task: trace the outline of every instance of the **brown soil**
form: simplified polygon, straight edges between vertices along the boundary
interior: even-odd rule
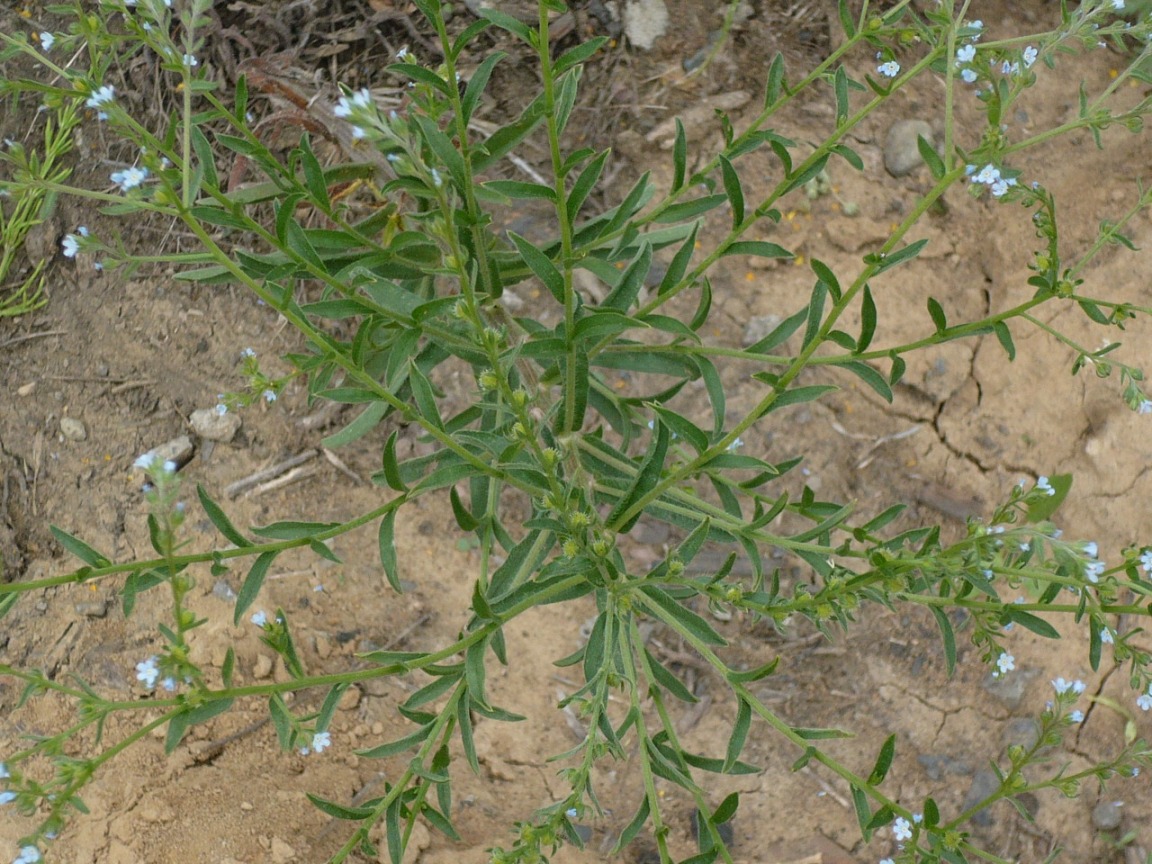
[[[275,312],[230,289],[188,287],[158,270],[127,280],[60,258],[53,264],[50,304],[24,319],[0,322],[1,544],[7,581],[42,578],[74,569],[47,529],[56,524],[119,561],[149,554],[145,509],[132,463],[138,454],[188,431],[187,416],[239,385],[238,354],[251,346],[271,371],[288,371],[277,358],[297,345]],[[899,525],[937,523],[957,537],[967,515],[987,514],[1019,478],[1072,471],[1077,483],[1058,520],[1070,535],[1098,541],[1104,558],[1149,536],[1144,503],[1152,492],[1150,421],[1123,408],[1114,382],[1069,376],[1070,352],[1041,333],[1013,325],[1020,356],[1010,364],[994,338],[956,343],[918,355],[891,407],[850,381],[834,396],[748,438],[747,451],[780,459],[804,452],[805,473],[790,481],[873,514],[895,501],[911,505]],[[753,664],[782,653],[781,672],[765,681],[762,696],[789,723],[850,729],[857,736],[829,748],[865,774],[884,737],[897,734],[897,757],[885,788],[910,807],[932,794],[944,813],[958,812],[977,774],[1020,734],[1020,720],[1043,710],[1053,676],[1084,678],[1090,692],[1132,706],[1132,695],[1107,656],[1099,674],[1090,671],[1085,633],[1066,621],[1058,644],[1015,633],[1016,672],[993,686],[972,647],[961,643],[958,674],[947,678],[937,630],[929,615],[870,612],[848,635],[822,641],[800,626],[785,638],[737,620],[715,623],[734,644],[730,658]],[[172,756],[164,756],[162,736],[143,742],[110,763],[82,796],[91,813],[76,819],[50,851],[59,862],[320,862],[340,846],[346,831],[308,804],[305,791],[341,802],[375,791],[393,766],[353,755],[404,732],[394,707],[419,681],[390,679],[351,690],[332,723],[332,749],[306,757],[280,752],[263,703],[246,704],[194,730]],[[399,597],[386,586],[370,531],[336,540],[339,566],[304,554],[278,558],[258,606],[288,610],[307,668],[320,673],[355,666],[357,652],[385,646],[418,650],[443,645],[465,624],[477,557],[443,501],[422,501],[402,512],[397,537],[407,592]],[[458,770],[454,818],[463,844],[418,830],[408,861],[433,864],[485,862],[485,847],[510,843],[509,825],[565,793],[549,757],[574,745],[574,732],[555,703],[578,685],[550,662],[575,650],[591,605],[572,604],[536,610],[507,631],[510,668],[489,670],[495,703],[529,718],[522,724],[479,723],[480,777]],[[618,125],[618,186],[647,169],[667,179],[672,159],[642,137],[675,113],[705,106],[695,142],[715,144],[711,106],[737,90],[758,97],[769,59],[778,48],[800,69],[836,38],[820,11],[790,17],[768,5],[740,27],[704,75],[684,83],[680,62],[702,48],[719,19],[709,4],[670,2],[674,27],[648,55],[613,47],[592,81],[590,137]],[[884,343],[931,333],[925,300],[935,296],[955,319],[1005,307],[1031,294],[1026,266],[1035,239],[1025,213],[955,191],[912,235],[932,239],[921,259],[874,284]],[[303,387],[294,384],[275,406],[247,409],[241,433],[228,445],[203,444],[182,474],[188,492],[201,483],[242,527],[284,519],[342,520],[379,505],[381,491],[365,480],[379,465],[380,433],[338,453],[348,471],[317,457],[293,485],[227,502],[225,485],[319,443]],[[154,653],[168,608],[161,591],[143,595],[131,620],[121,614],[117,583],[103,582],[23,596],[0,629],[0,661],[63,680],[76,674],[113,699],[134,698],[134,664]],[[745,757],[764,772],[715,780],[712,795],[746,792],[734,824],[737,862],[870,862],[896,850],[886,831],[864,848],[845,785],[819,768],[788,771],[798,754],[763,726],[755,726]],[[893,180],[880,165],[884,135],[893,120],[937,116],[938,83],[925,77],[857,131],[852,145],[866,161],[865,174],[833,167],[834,195],[796,202],[777,229],[759,234],[849,275],[928,185],[926,173]],[[1018,167],[1053,190],[1061,205],[1069,256],[1087,248],[1099,223],[1128,206],[1152,167],[1147,137],[1110,130],[1102,152],[1083,134],[1030,151]],[[1120,860],[1091,822],[1099,801],[1124,800],[1122,832],[1135,829],[1137,846],[1152,847],[1152,793],[1146,776],[1072,799],[1040,795],[1032,825],[1003,803],[971,831],[998,855],[1038,861],[1059,843],[1075,863]],[[709,339],[738,346],[750,317],[791,313],[811,286],[811,270],[790,263],[764,270],[738,261],[713,275],[717,305]],[[212,622],[194,633],[195,660],[214,669],[234,647],[239,682],[286,675],[247,623],[232,627],[228,589],[238,589],[243,570],[215,579],[203,571],[192,607]],[[735,711],[721,683],[696,667],[678,644],[657,644],[702,699],[678,720],[693,751],[722,753]],[[1098,88],[1121,59],[1104,51],[1044,73],[1014,122],[1042,129],[1075,112],[1074,79]],[[587,851],[562,850],[556,862],[599,861],[640,800],[635,771],[626,762],[603,765],[597,779],[609,815],[593,823]],[[48,695],[16,709],[19,686],[0,679],[0,760],[27,736],[60,729],[72,706]],[[1149,304],[1145,260],[1119,249],[1106,251],[1086,273],[1088,294]],[[1062,755],[1074,768],[1118,750],[1125,718],[1096,703]],[[831,98],[816,92],[777,128],[795,140],[816,140],[831,123]],[[1020,16],[1044,23],[1057,13],[1049,4],[994,2],[979,10],[990,31],[1013,33]],[[50,250],[58,233],[101,218],[77,202],[65,201],[39,240]],[[691,855],[690,802],[666,788],[676,853]],[[145,223],[126,235],[143,250],[186,240],[165,225]],[[1147,326],[1137,320],[1124,336],[1128,362],[1152,368]],[[742,173],[750,201],[774,180],[768,157],[751,156]],[[758,397],[745,369],[724,370],[734,414]],[[1052,304],[1042,316],[1092,345],[1099,340],[1072,310]],[[655,560],[667,538],[643,523],[630,546],[637,561]],[[186,525],[192,549],[210,549],[221,540],[196,510]],[[30,825],[9,810],[0,815],[0,850],[10,849]],[[59,421],[69,416],[86,424],[87,440],[64,440]],[[1152,245],[1152,222],[1145,214],[1132,228],[1137,247]],[[29,127],[28,114],[1,121],[5,136]],[[108,743],[134,728],[119,718],[104,731]],[[653,861],[642,837],[623,860]],[[1152,728],[1144,714],[1135,720],[1145,738]],[[851,219],[840,201],[859,205]]]

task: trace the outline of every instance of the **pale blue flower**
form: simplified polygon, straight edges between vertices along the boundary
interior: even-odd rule
[[[167,692],[174,692],[177,688],[177,682],[175,678],[168,676],[161,681],[161,685]]]
[[[1106,627],[1102,629],[1100,634],[1101,642],[1107,644],[1114,644],[1114,636],[1110,628]]]
[[[992,185],[1001,179],[1000,171],[993,164],[987,164],[972,178],[973,182],[989,185]]]
[[[397,52],[396,59],[399,62],[410,62],[414,60],[414,56],[405,45]]]
[[[1052,486],[1047,476],[1039,476],[1036,482],[1036,488],[1041,491],[1045,492],[1050,497],[1055,495],[1055,490]]]
[[[79,243],[79,238],[74,234],[67,234],[64,238],[61,244],[63,253],[67,258],[75,258],[78,253],[80,248]]]
[[[250,619],[251,623],[259,627],[264,627],[267,622],[267,618],[266,614],[262,609],[253,614]]]
[[[970,84],[975,82],[978,77],[977,73],[971,69],[965,69],[961,71],[960,77],[963,81]]]
[[[147,470],[152,466],[156,458],[155,454],[152,452],[147,452],[136,459],[133,464],[135,468]]]
[[[215,412],[220,416],[225,416],[228,412],[228,408],[226,404],[222,403],[218,403],[215,407]]]
[[[1079,710],[1074,710],[1069,714],[1069,718],[1073,723],[1078,724],[1083,722],[1084,716],[1083,712]]]
[[[186,52],[183,56],[183,65],[190,68],[198,67],[198,59],[193,55]]]
[[[1099,561],[1088,561],[1085,566],[1085,576],[1091,583],[1096,584],[1106,568],[1105,562]]]
[[[13,864],[36,864],[42,860],[42,856],[37,846],[32,845],[21,847],[19,858],[14,859]]]
[[[17,799],[16,793],[9,791],[0,792],[0,805],[5,805]]]
[[[1152,400],[1145,399],[1142,400],[1137,409],[1137,413],[1142,414],[1147,414],[1152,413]]]
[[[45,31],[38,34],[42,50],[46,53],[50,52],[55,43],[55,36],[49,32]]]
[[[893,836],[896,841],[900,842],[904,842],[912,838],[911,824],[906,818],[898,817],[893,824]]]
[[[726,448],[728,452],[734,452],[744,446],[743,438],[737,437]]]
[[[1141,710],[1146,711],[1152,710],[1152,695],[1145,693],[1136,698],[1136,704]]]
[[[894,60],[890,60],[881,64],[877,67],[877,71],[882,75],[889,78],[894,78],[898,76],[901,68],[899,63]]]
[[[342,96],[337,105],[333,110],[335,116],[344,118],[351,116],[355,109],[360,108],[367,108],[372,102],[371,92],[366,88],[362,88],[350,96]]]
[[[277,398],[277,395],[274,390],[268,389],[263,391],[262,395],[266,402],[269,403],[275,402]]]
[[[92,93],[85,103],[86,107],[95,108],[108,104],[114,100],[115,88],[111,85],[103,85],[99,89]]]
[[[6,763],[0,763],[0,779],[8,779],[10,776],[9,768],[8,770]]]
[[[1038,56],[1038,51],[1034,46],[1028,45],[1023,52],[1023,60],[1025,68],[1030,68],[1035,62]]]
[[[997,659],[998,674],[1003,675],[1015,669],[1015,659],[1009,652],[1002,652]]]
[[[1140,555],[1140,563],[1146,574],[1152,573],[1152,549],[1147,549]]]
[[[151,690],[155,687],[156,681],[159,676],[159,669],[157,665],[157,657],[153,656],[137,664],[136,663],[137,679],[141,681],[147,689]]]
[[[1094,541],[1090,541],[1083,544],[1082,547],[1083,552],[1090,558],[1098,558],[1098,546]]]
[[[1059,676],[1051,682],[1054,689],[1057,694],[1063,694],[1071,691],[1077,694],[1083,693],[1085,686],[1081,680],[1068,681]]]
[[[254,358],[257,356],[255,351],[251,347],[246,347],[241,353],[242,358],[250,359]]]
[[[314,733],[312,743],[312,747],[316,753],[320,753],[331,745],[330,733],[326,731]]]
[[[126,192],[141,185],[149,177],[149,170],[145,167],[139,167],[133,166],[126,169],[112,173],[111,178],[112,182],[118,185],[122,191]]]
[[[1113,10],[1120,11],[1124,9],[1125,5],[1124,0],[1112,0],[1112,6]]]
[[[970,63],[974,59],[976,52],[975,45],[967,44],[958,49],[956,55],[957,64]]]

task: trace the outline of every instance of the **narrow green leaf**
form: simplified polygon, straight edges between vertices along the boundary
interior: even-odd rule
[[[508,56],[505,52],[495,51],[487,56],[470,77],[461,101],[463,117],[466,123],[470,120],[482,94],[486,88],[491,75],[496,65]]]
[[[55,539],[64,547],[65,551],[92,567],[97,568],[107,567],[111,564],[110,560],[85,543],[54,525],[49,527]]]
[[[729,160],[723,155],[719,155],[719,159],[724,187],[732,213],[732,225],[735,230],[743,223],[745,216],[745,202],[739,176]]]
[[[1011,604],[1004,608],[1002,616],[1006,623],[1018,623],[1023,627],[1045,638],[1054,639],[1060,639],[1060,633],[1051,624],[1039,617],[1023,610],[1015,609]]]
[[[805,333],[802,342],[802,349],[807,347],[818,334],[823,316],[824,303],[828,292],[828,285],[821,279],[814,286],[807,312],[807,317]]]
[[[388,486],[397,492],[406,492],[408,488],[401,477],[396,452],[396,443],[399,430],[394,430],[389,437],[384,448],[382,456],[382,468]]]
[[[849,361],[839,365],[856,375],[887,402],[891,403],[894,397],[891,388],[883,375],[870,365],[862,361]]]
[[[713,194],[671,205],[665,209],[653,220],[658,223],[666,223],[685,222],[720,206],[728,201],[727,196],[722,194]]]
[[[397,594],[403,593],[403,588],[399,577],[397,556],[394,539],[394,527],[396,510],[390,510],[381,519],[378,534],[378,542],[381,564],[390,585]]]
[[[322,439],[322,444],[329,449],[338,449],[361,438],[377,426],[389,409],[388,403],[380,401],[370,405],[350,423],[342,429]]]
[[[223,683],[226,688],[231,688],[233,685],[233,676],[235,661],[235,656],[234,649],[230,646],[227,650],[221,669],[221,676]]]
[[[306,792],[307,796],[311,803],[328,816],[339,819],[355,821],[366,819],[374,813],[373,808],[369,807],[364,808],[348,807]]]
[[[682,629],[707,645],[724,646],[728,644],[726,640],[712,628],[707,621],[687,608],[670,596],[663,588],[652,585],[645,585],[640,590],[643,596],[666,614],[660,617],[667,623],[674,624],[676,629]]]
[[[559,75],[571,68],[584,63],[589,59],[608,42],[608,37],[601,36],[592,39],[566,51],[554,62],[553,69],[555,75]]]
[[[788,90],[785,80],[785,68],[782,53],[777,52],[773,58],[768,73],[764,104],[764,108],[771,108],[780,98],[781,94],[787,94]]]
[[[745,684],[757,681],[774,674],[780,660],[779,655],[771,661],[759,667],[744,671],[737,671],[729,669],[725,674],[725,676],[729,682]]]
[[[876,786],[882,783],[886,777],[894,758],[896,737],[893,733],[883,743],[874,766],[867,780],[869,785]]]
[[[926,139],[923,135],[917,135],[917,145],[919,153],[931,172],[933,179],[938,180],[943,176],[946,170],[943,162],[932,143]]]
[[[794,253],[777,244],[765,241],[737,241],[725,248],[722,254],[724,256],[743,254],[771,259],[792,259],[796,257]]]
[[[233,525],[223,511],[211,498],[201,484],[197,484],[197,495],[204,510],[209,519],[225,538],[238,547],[245,547],[253,545]]]
[[[613,855],[624,849],[635,838],[647,822],[650,814],[650,805],[646,794],[642,799],[638,809],[629,822],[621,832],[616,844],[612,850]]]
[[[872,819],[872,813],[867,795],[854,783],[850,788],[855,813],[861,833],[866,842],[870,840],[872,832],[868,827]]]
[[[691,703],[695,703],[699,701],[678,677],[664,666],[645,648],[645,653],[656,683],[662,687],[679,700]]]
[[[769,334],[746,349],[749,353],[766,354],[784,342],[796,332],[808,316],[808,309],[805,307],[783,321],[772,330]]]
[[[847,74],[843,65],[837,67],[834,77],[834,88],[836,103],[835,122],[837,129],[846,121],[849,114],[849,92]]]
[[[994,325],[994,330],[996,337],[1008,356],[1010,362],[1015,360],[1016,352],[1012,336],[1010,330],[1004,321],[997,321]]]
[[[864,256],[865,263],[878,265],[874,275],[878,275],[916,257],[928,243],[928,238],[913,242],[894,252],[886,254],[874,253]]]
[[[862,353],[869,347],[875,334],[877,322],[877,308],[869,285],[865,284],[861,304],[861,315],[862,321],[860,334],[857,340],[857,346],[856,353]]]
[[[593,159],[583,170],[573,185],[565,204],[569,221],[575,223],[581,208],[589,195],[593,190],[600,177],[610,151],[604,150]]]
[[[470,532],[475,530],[480,524],[468,510],[462,502],[455,486],[450,488],[450,502],[454,516],[458,525],[462,530]]]
[[[234,612],[234,624],[239,624],[240,618],[255,600],[260,591],[270,566],[278,554],[276,551],[265,552],[258,556],[249,571],[237,596]]]
[[[838,0],[838,14],[841,25],[847,38],[851,39],[856,35],[857,29],[856,23],[853,18],[851,9],[848,0]]]
[[[358,750],[354,751],[356,755],[369,759],[386,758],[397,755],[424,743],[431,731],[431,726],[425,726],[412,733],[398,740],[364,750]]]
[[[675,135],[673,149],[674,173],[671,188],[671,192],[676,192],[684,186],[686,176],[687,154],[687,142],[685,130],[680,118],[675,117]]]
[[[565,296],[564,277],[549,258],[540,250],[524,238],[514,232],[508,232],[510,237],[528,266],[546,287],[558,303],[564,304]]]
[[[620,521],[636,502],[656,485],[661,476],[670,438],[667,427],[657,420],[651,445],[643,461],[637,470],[634,481],[605,520],[605,526],[621,534],[629,532],[641,515],[642,511],[638,510],[621,523]]]
[[[750,704],[741,697],[738,701],[738,708],[735,723],[726,750],[726,754],[722,773],[728,773],[739,758],[745,744],[751,724],[752,712]]]
[[[327,186],[322,168],[311,147],[309,138],[306,134],[301,139],[298,151],[306,185],[315,205],[325,212],[330,211],[331,207]]]
[[[937,335],[943,333],[947,328],[947,320],[943,309],[940,303],[933,298],[929,297],[927,303],[928,310],[936,330]]]
[[[657,293],[662,297],[678,285],[686,272],[692,256],[695,251],[696,238],[699,228],[699,222],[693,226],[691,232],[677,251],[669,265],[657,289]]]

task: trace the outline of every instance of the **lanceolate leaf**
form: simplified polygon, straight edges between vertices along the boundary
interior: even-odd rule
[[[234,613],[234,624],[238,624],[242,615],[252,604],[258,595],[271,564],[278,554],[275,550],[263,553],[257,557],[245,579],[237,596]]]
[[[638,469],[633,483],[617,503],[605,521],[605,525],[621,534],[629,532],[641,515],[641,511],[637,511],[629,516],[625,522],[617,523],[633,505],[657,484],[661,476],[667,452],[670,437],[666,426],[658,420],[655,425],[655,432],[649,451]]]

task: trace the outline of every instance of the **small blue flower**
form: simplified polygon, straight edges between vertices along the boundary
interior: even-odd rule
[[[136,459],[133,464],[136,469],[148,470],[152,465],[156,458],[155,454],[152,452],[147,452]]]
[[[136,664],[137,679],[141,681],[148,690],[154,689],[159,673],[156,656],[152,656],[146,660]]]
[[[55,37],[52,33],[45,31],[38,34],[40,43],[43,51],[46,53],[50,52],[55,42]]]
[[[320,753],[331,745],[330,733],[326,731],[314,733],[312,743],[312,747],[316,753]]]
[[[1112,0],[1112,6],[1113,10],[1120,11],[1124,9],[1125,5],[1124,0]]]
[[[115,88],[111,85],[103,85],[99,89],[92,93],[85,103],[86,107],[95,108],[108,104],[114,100]]]
[[[262,395],[266,402],[269,403],[275,402],[277,398],[277,395],[274,390],[268,389],[263,391]]]
[[[978,77],[977,73],[971,69],[965,69],[961,71],[960,78],[966,83],[970,84],[975,82]]]
[[[958,49],[956,55],[957,64],[970,63],[974,59],[976,52],[975,45],[967,44]]]
[[[161,681],[161,685],[167,692],[173,692],[177,689],[178,683],[175,678],[168,676]]]
[[[250,619],[251,623],[259,627],[264,627],[267,622],[267,618],[266,614],[262,609],[253,614]]]
[[[366,88],[362,88],[350,97],[346,96],[342,96],[337,105],[333,110],[335,116],[343,118],[350,117],[357,108],[367,108],[372,102],[371,92]]]
[[[183,56],[183,65],[190,68],[198,66],[198,59],[193,55],[186,52]]]
[[[1147,549],[1140,555],[1140,563],[1146,574],[1152,573],[1152,549]]]
[[[1036,488],[1041,491],[1045,492],[1050,497],[1056,495],[1055,490],[1052,486],[1047,476],[1039,476],[1036,482]]]
[[[247,359],[252,359],[257,356],[255,351],[250,347],[246,347],[241,353],[241,357]]]
[[[111,176],[111,180],[121,188],[121,190],[126,192],[141,185],[149,177],[149,170],[145,167],[139,167],[133,166],[121,171],[114,172]]]
[[[1096,584],[1106,568],[1105,562],[1099,561],[1088,561],[1085,566],[1085,576],[1091,583]]]
[[[877,67],[877,71],[882,75],[889,78],[894,78],[898,76],[901,68],[899,63],[894,60],[890,60],[881,64]]]
[[[0,805],[4,805],[16,800],[17,796],[16,793],[9,791],[0,792]]]
[[[1028,45],[1023,52],[1023,60],[1025,68],[1030,68],[1035,62],[1038,56],[1038,51],[1034,46]]]
[[[75,234],[67,234],[64,238],[61,244],[63,253],[67,258],[75,258],[78,253],[80,248],[79,239]]]
[[[32,845],[21,847],[20,854],[11,864],[36,864],[42,860],[42,856],[37,846]]]
[[[8,770],[6,763],[0,763],[0,779],[8,779],[10,776],[9,768]]]
[[[893,824],[893,836],[896,841],[900,842],[904,842],[912,838],[911,823],[902,817],[898,817]]]
[[[1015,659],[1009,652],[1002,652],[997,659],[998,672],[996,673],[997,677],[1015,669]]]
[[[1142,414],[1147,414],[1152,413],[1152,400],[1145,399],[1142,400],[1137,409],[1137,413]]]
[[[225,416],[228,412],[228,408],[226,404],[222,403],[218,403],[215,407],[215,412],[220,416]]]
[[[1084,715],[1082,711],[1078,710],[1073,710],[1069,715],[1069,719],[1075,724],[1082,723],[1084,719]]]

